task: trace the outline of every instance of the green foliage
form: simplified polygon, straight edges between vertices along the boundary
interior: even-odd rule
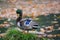
[[[0,29],[0,34],[3,33],[5,33],[7,29],[8,28],[3,28],[5,27],[1,28]]]
[[[40,38],[40,40],[49,40],[46,38]]]
[[[3,39],[6,40],[48,40],[50,38],[38,38],[36,35],[28,33],[23,33],[18,30],[17,29],[13,27],[14,28],[10,28],[7,32]],[[52,39],[51,38],[51,40],[52,40]]]
[[[3,38],[0,38],[0,40],[3,40]]]
[[[5,0],[0,0],[0,2],[3,2]]]
[[[3,18],[0,20],[0,24],[3,24],[5,20],[6,22],[7,20],[7,18]]]
[[[51,22],[49,14],[48,16],[41,15],[41,16],[36,17],[40,19],[38,20],[37,21],[41,27],[45,25],[46,26],[51,25]]]
[[[60,14],[50,14],[46,16],[42,15],[38,16],[39,17],[36,17],[40,19],[36,21],[39,22],[40,26],[44,26],[42,25],[48,26],[54,24],[51,22],[55,20],[53,19],[58,19],[56,20],[60,22],[58,17],[56,16],[60,16]]]
[[[4,40],[36,40],[36,36],[33,34],[28,34],[30,33],[25,34],[16,29],[12,28],[11,30],[10,28],[7,32],[5,38],[4,36]]]
[[[3,33],[5,33],[7,29],[8,28],[2,27],[0,29],[0,34]],[[2,24],[6,21],[8,20],[6,18],[2,18],[1,20],[0,18],[0,24]]]

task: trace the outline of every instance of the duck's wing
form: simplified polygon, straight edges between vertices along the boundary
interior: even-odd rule
[[[39,26],[37,22],[31,20],[31,21],[26,24],[26,22],[24,23],[24,27],[25,26],[31,29],[32,28],[38,28]]]
[[[30,26],[33,28],[39,28],[39,24],[37,22],[33,21],[30,23]]]

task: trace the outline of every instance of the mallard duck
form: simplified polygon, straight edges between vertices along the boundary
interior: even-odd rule
[[[17,26],[20,28],[27,30],[37,29],[39,26],[37,22],[33,21],[33,19],[31,18],[22,18],[22,10],[18,9],[17,8],[16,14],[17,12],[18,17],[16,21]]]

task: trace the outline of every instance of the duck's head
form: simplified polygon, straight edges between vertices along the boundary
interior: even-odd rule
[[[17,9],[16,11],[18,18],[16,20],[17,25],[20,26],[23,24],[20,22],[22,18],[22,10],[21,9]]]
[[[21,9],[17,9],[16,11],[17,15],[22,17],[22,10]]]

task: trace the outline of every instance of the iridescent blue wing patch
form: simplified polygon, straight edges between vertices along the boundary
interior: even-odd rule
[[[30,24],[31,20],[26,20],[25,23],[26,27],[27,26]]]

